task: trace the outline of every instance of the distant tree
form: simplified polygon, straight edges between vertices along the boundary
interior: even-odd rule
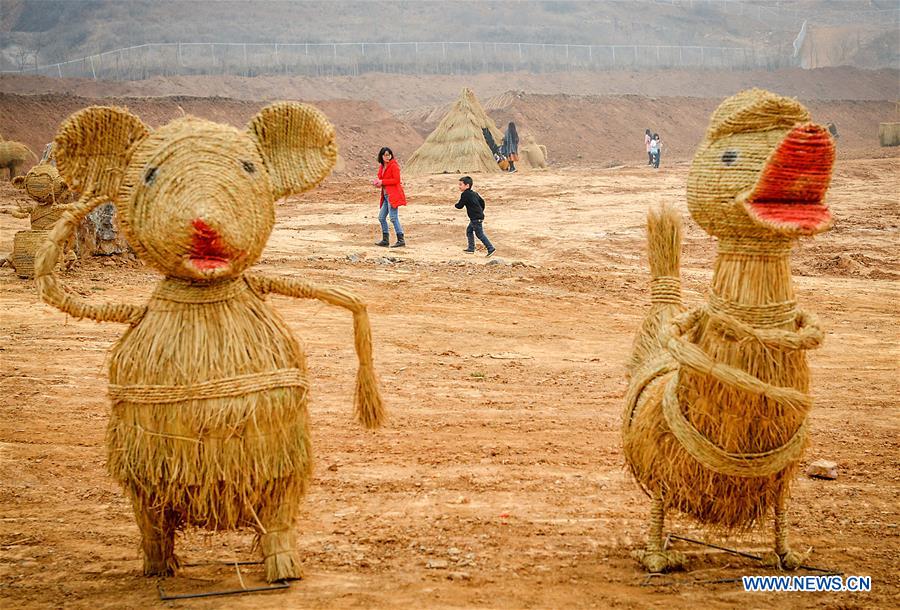
[[[17,68],[20,72],[24,72],[28,64],[31,63],[35,56],[35,52],[26,46],[18,46],[14,53],[14,58]]]

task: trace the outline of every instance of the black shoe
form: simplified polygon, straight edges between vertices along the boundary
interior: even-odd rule
[[[382,240],[378,242],[374,242],[376,246],[387,247],[389,246],[389,233],[382,233]]]
[[[404,234],[398,234],[396,243],[390,246],[392,248],[405,247],[405,243]]]
[[[489,250],[486,255],[486,257],[490,257],[496,252],[496,248]]]
[[[475,251],[476,250],[467,248],[462,251],[465,253],[475,253]]]

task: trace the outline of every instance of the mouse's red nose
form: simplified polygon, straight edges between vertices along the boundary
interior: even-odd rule
[[[191,240],[190,258],[196,268],[203,270],[215,269],[228,265],[231,258],[228,251],[227,245],[217,231],[211,227],[203,219],[197,218],[192,221],[193,232]]]

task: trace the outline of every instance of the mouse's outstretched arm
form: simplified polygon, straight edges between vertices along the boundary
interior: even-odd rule
[[[356,294],[338,287],[319,286],[300,279],[280,277],[250,272],[247,276],[252,288],[262,295],[271,293],[300,298],[315,299],[350,310],[353,314],[355,346],[359,363],[355,396],[355,407],[357,420],[367,428],[375,428],[381,425],[386,416],[375,375],[372,354],[372,346],[371,331],[366,306]]]
[[[63,248],[81,221],[93,208],[107,200],[105,197],[84,198],[65,211],[52,229],[48,238],[39,248],[35,260],[35,276],[39,294],[44,301],[77,318],[88,318],[98,321],[111,321],[132,324],[137,323],[144,315],[146,307],[120,303],[93,304],[65,290],[55,275],[55,267]]]

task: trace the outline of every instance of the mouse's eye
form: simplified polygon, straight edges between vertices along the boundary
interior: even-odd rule
[[[145,172],[143,180],[146,185],[151,185],[155,181],[157,173],[157,167],[150,167]]]
[[[256,170],[255,166],[252,162],[248,161],[242,161],[242,165],[244,169],[247,173],[253,174]]]
[[[731,149],[725,151],[722,155],[721,160],[724,165],[730,166],[736,163],[739,157],[739,151]]]

